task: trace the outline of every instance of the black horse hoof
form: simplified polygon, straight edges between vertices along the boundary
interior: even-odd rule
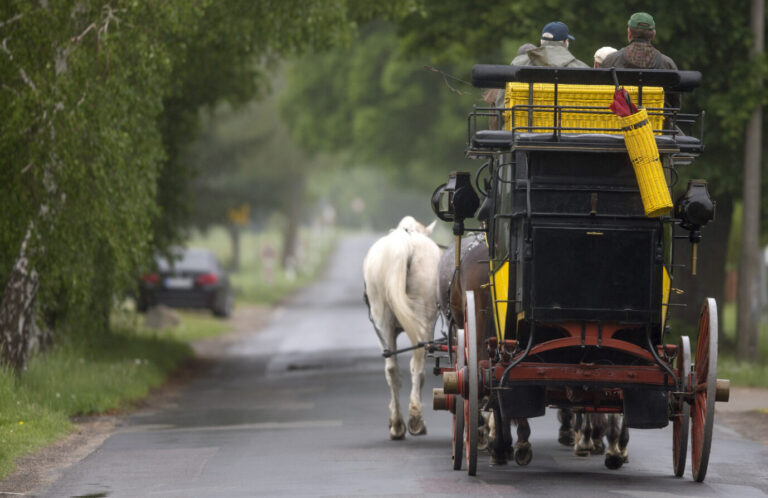
[[[624,462],[624,458],[620,455],[612,455],[608,454],[605,458],[605,463],[606,467],[612,470],[616,470],[621,468]]]
[[[528,465],[532,459],[532,449],[530,443],[524,443],[522,444],[518,443],[514,449],[514,458],[517,464],[521,466]]]
[[[505,454],[498,454],[495,452],[491,451],[490,456],[490,466],[498,466],[507,465],[508,460]]]

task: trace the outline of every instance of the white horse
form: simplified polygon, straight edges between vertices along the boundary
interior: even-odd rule
[[[429,238],[435,223],[426,227],[407,215],[400,222],[397,228],[375,242],[369,250],[363,263],[366,302],[369,308],[370,317],[380,341],[383,352],[397,350],[396,338],[400,331],[405,331],[413,346],[432,339],[436,317],[436,285],[440,250],[435,242]],[[427,434],[422,415],[421,393],[425,378],[424,372],[425,348],[418,348],[413,351],[410,367],[412,381],[407,429],[413,435]],[[390,414],[390,439],[402,439],[405,435],[405,426],[400,410],[399,394],[400,378],[396,355],[385,358],[385,375],[391,391]]]

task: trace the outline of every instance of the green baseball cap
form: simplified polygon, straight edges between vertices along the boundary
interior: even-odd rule
[[[655,28],[655,22],[653,18],[650,14],[643,12],[639,12],[632,14],[628,22],[628,27],[632,28],[654,30]]]

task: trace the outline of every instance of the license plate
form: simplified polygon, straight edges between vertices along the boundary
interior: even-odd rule
[[[168,277],[165,281],[166,288],[173,289],[191,289],[193,286],[193,281],[191,278],[177,277]]]

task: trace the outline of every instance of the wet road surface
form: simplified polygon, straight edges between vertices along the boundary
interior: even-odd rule
[[[343,238],[326,276],[279,309],[266,329],[247,336],[204,376],[192,382],[167,408],[132,414],[98,450],[68,470],[43,496],[175,497],[242,496],[502,496],[517,495],[582,496],[765,496],[768,491],[768,448],[743,438],[718,423],[706,483],[693,483],[689,468],[682,479],[672,477],[672,426],[659,430],[631,430],[630,462],[617,472],[604,467],[602,457],[578,458],[557,443],[557,423],[554,411],[531,421],[534,457],[530,465],[489,467],[487,454],[481,454],[476,478],[451,469],[450,415],[431,411],[431,389],[438,386],[438,378],[428,374],[423,396],[428,435],[388,441],[388,392],[378,346],[362,300],[361,262],[365,251],[374,239],[368,235]],[[407,358],[400,362],[404,380],[400,398],[406,407],[409,382]]]

